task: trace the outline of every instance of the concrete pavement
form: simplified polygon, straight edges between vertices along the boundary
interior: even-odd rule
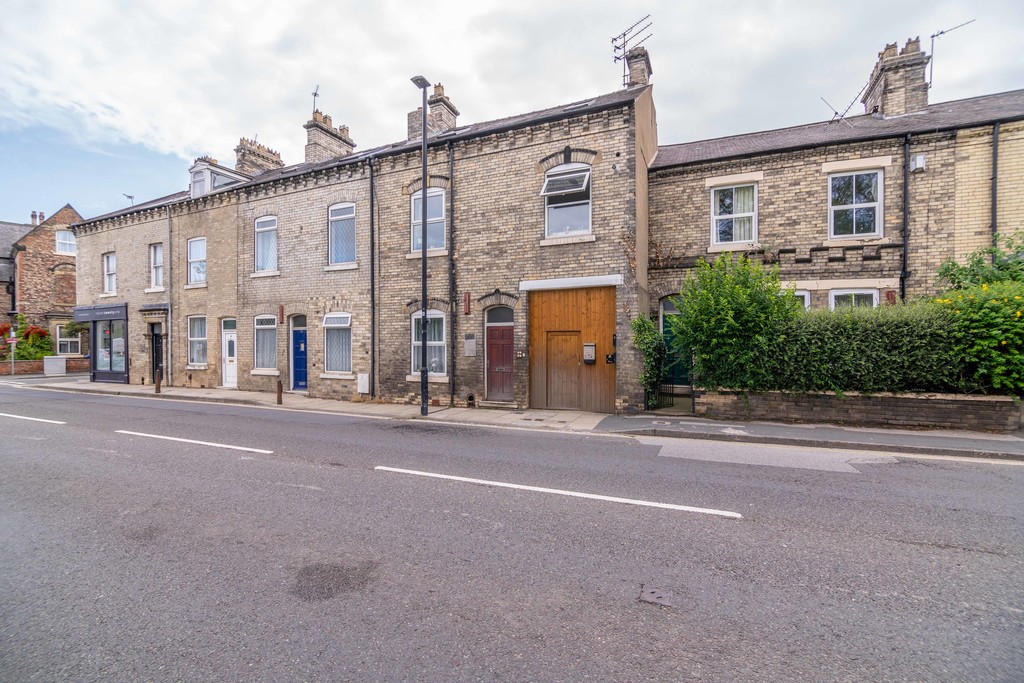
[[[864,428],[825,424],[804,424],[708,420],[685,415],[654,412],[636,416],[620,416],[563,410],[507,410],[491,408],[452,408],[444,406],[431,406],[427,418],[420,417],[420,406],[373,401],[341,401],[308,397],[303,393],[284,392],[281,408],[370,418],[403,420],[420,419],[449,423],[509,428],[539,429],[569,432],[654,436],[846,449],[1024,460],[1024,433],[1003,434],[949,430],[915,430]],[[158,396],[151,385],[91,383],[85,375],[59,378],[17,377],[4,383],[64,391],[276,407],[276,394],[216,388],[163,387]]]

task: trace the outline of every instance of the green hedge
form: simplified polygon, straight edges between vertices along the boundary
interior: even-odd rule
[[[720,256],[713,264],[701,263],[685,282],[675,302],[680,314],[667,320],[674,333],[673,350],[683,356],[693,350],[693,384],[703,387],[746,390],[902,392],[906,391],[1024,393],[1024,281],[982,282],[949,292],[934,300],[891,306],[804,312],[790,293],[781,289],[776,268],[768,269],[743,257]]]

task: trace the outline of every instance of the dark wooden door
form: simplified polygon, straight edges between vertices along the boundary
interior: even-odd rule
[[[486,330],[487,388],[487,400],[504,401],[513,400],[513,354],[514,326],[489,326]]]
[[[547,332],[547,407],[574,409],[579,408],[579,380],[582,351],[579,332]]]

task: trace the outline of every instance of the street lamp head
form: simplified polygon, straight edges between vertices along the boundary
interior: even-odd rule
[[[429,87],[430,83],[427,79],[422,76],[416,76],[410,79],[418,88],[425,89]]]

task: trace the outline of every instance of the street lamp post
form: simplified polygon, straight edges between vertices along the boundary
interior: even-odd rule
[[[427,326],[428,322],[427,309],[427,239],[428,235],[427,210],[427,195],[428,179],[427,156],[427,135],[428,131],[427,114],[427,92],[430,82],[422,76],[417,76],[410,79],[422,91],[422,101],[421,153],[422,161],[421,210],[421,307],[422,313],[420,337],[421,347],[421,374],[420,378],[421,390],[421,404],[420,411],[422,416],[426,416],[428,412]]]

